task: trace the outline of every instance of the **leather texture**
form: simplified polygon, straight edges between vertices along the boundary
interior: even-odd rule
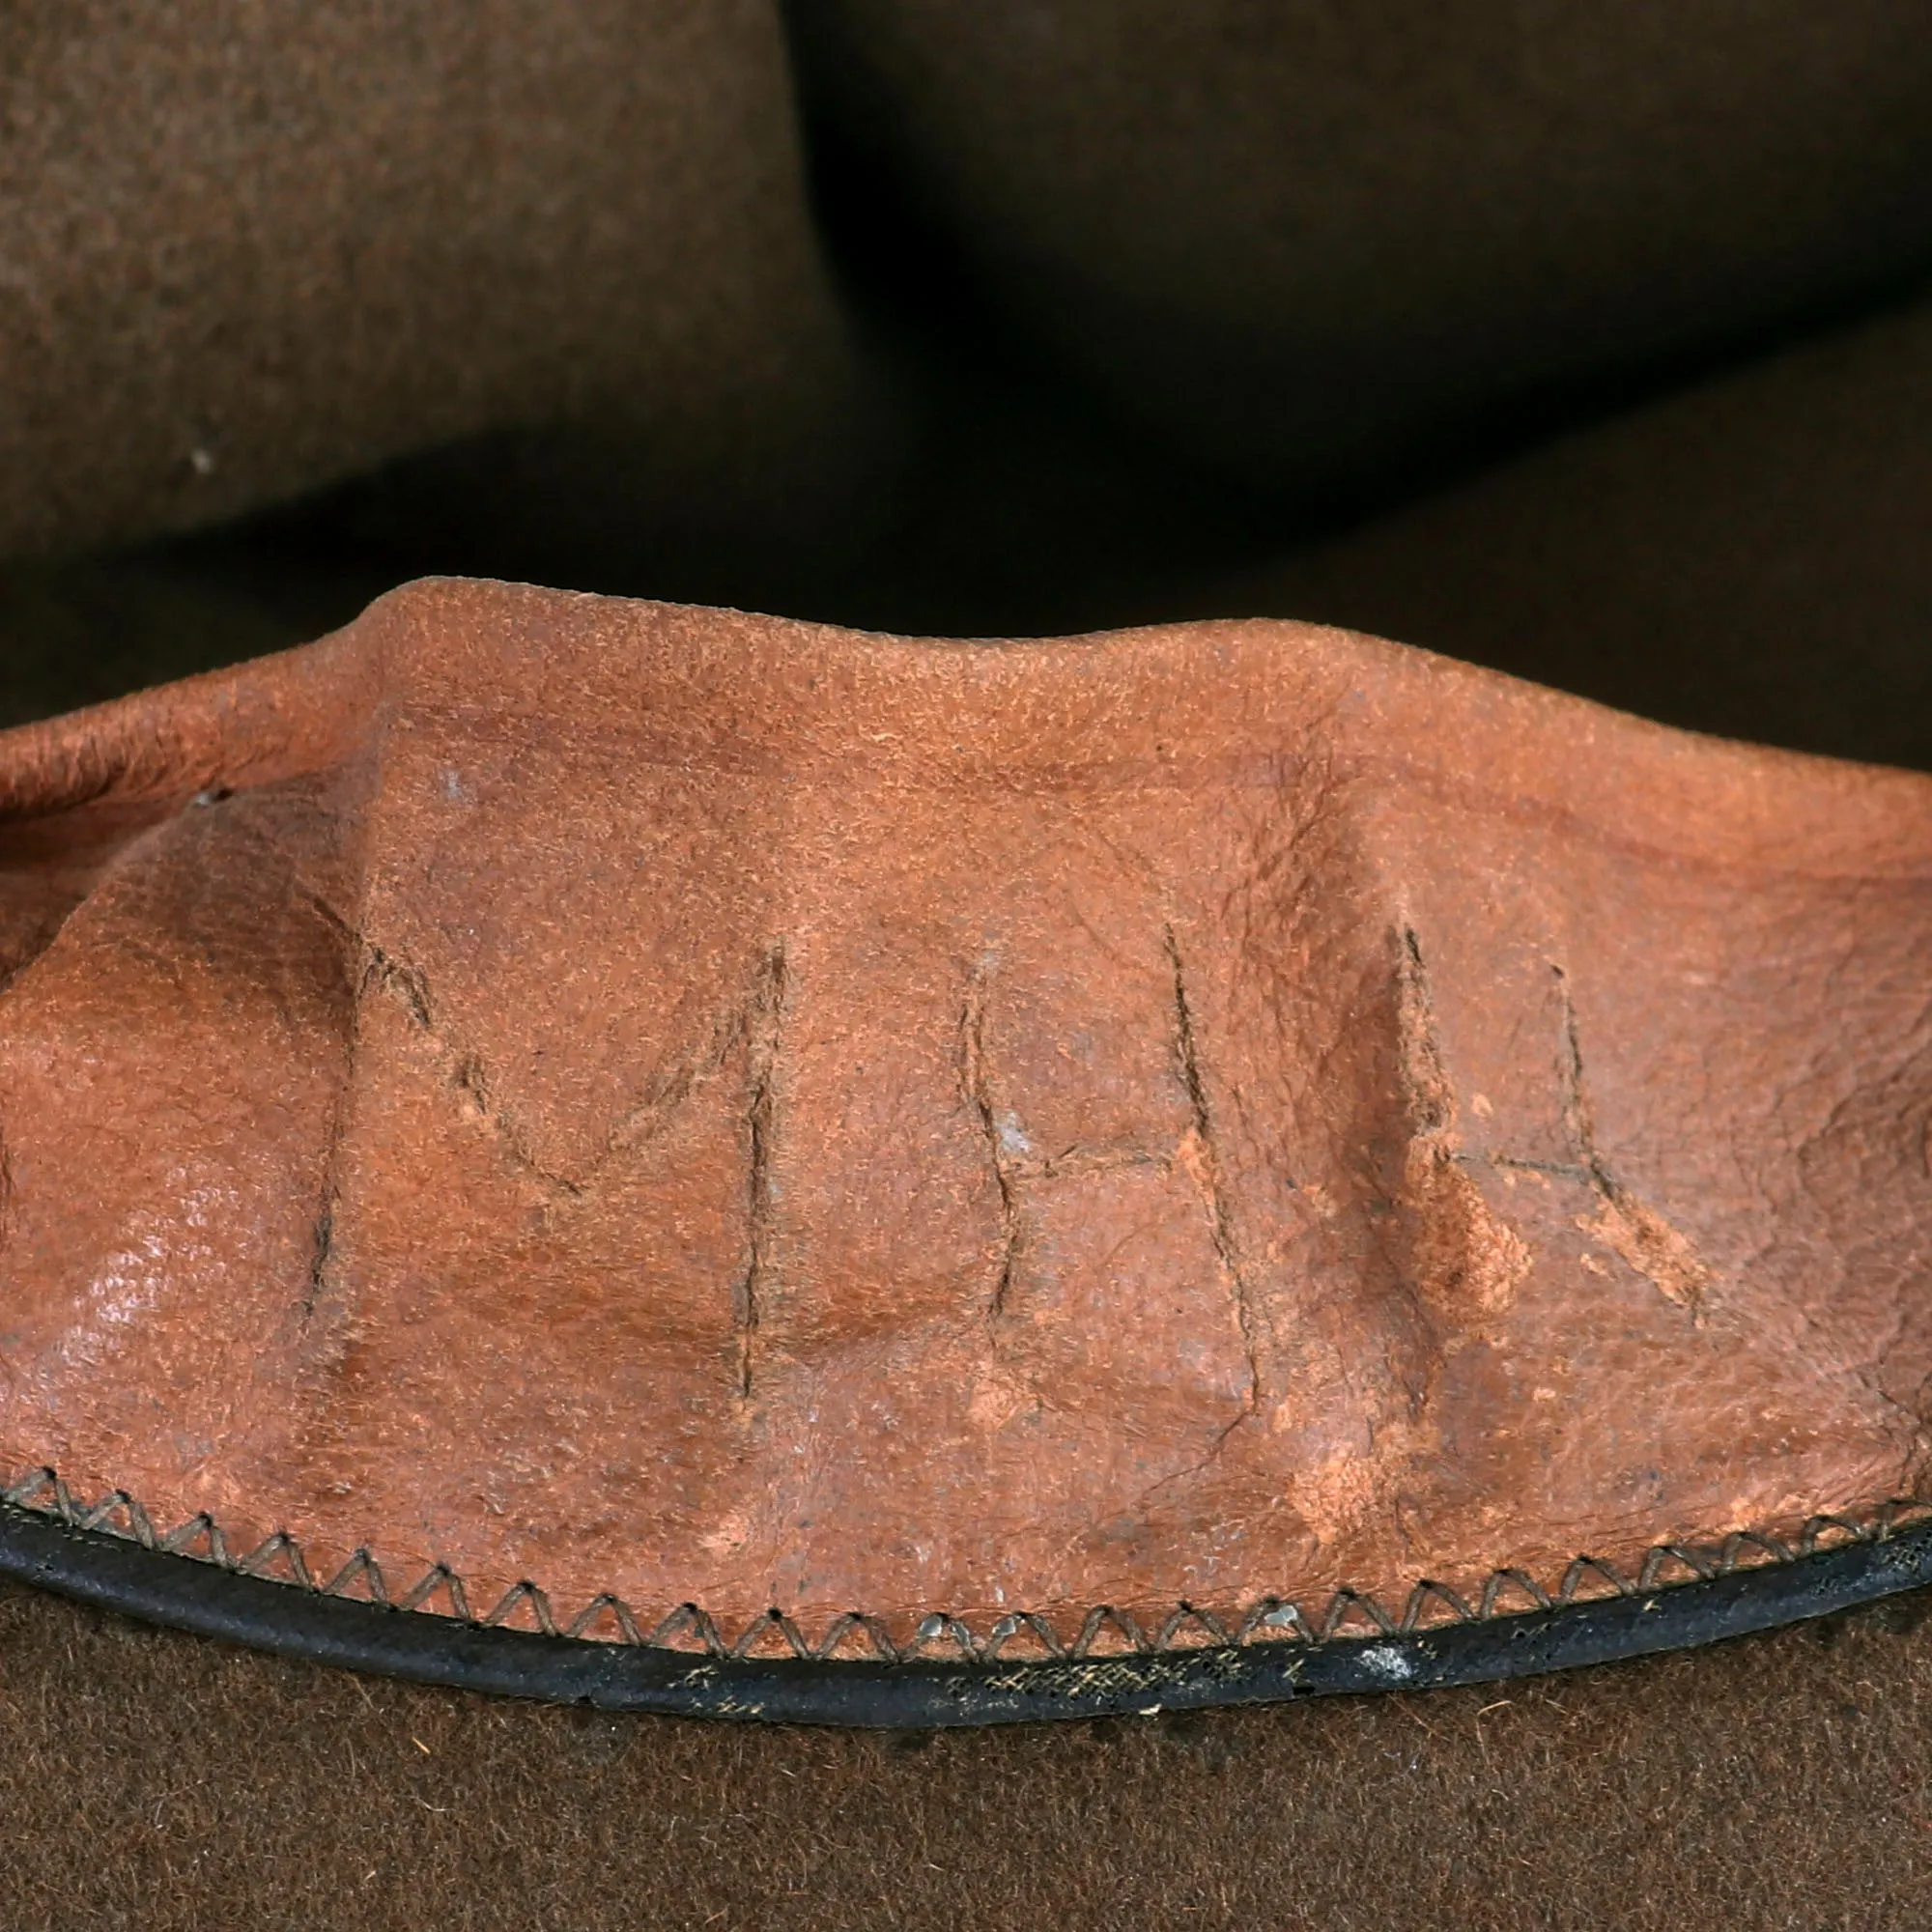
[[[11,1469],[51,1464],[78,1491],[127,1490],[158,1520],[209,1511],[236,1541],[286,1529],[320,1572],[365,1547],[397,1570],[442,1562],[483,1591],[530,1578],[566,1609],[608,1590],[643,1611],[692,1601],[719,1617],[1073,1613],[1484,1579],[1867,1509],[1919,1483],[1932,1322],[1921,1293],[1932,1067],[1932,780],[1691,737],[1403,646],[1281,621],[1219,622],[1021,645],[904,640],[729,612],[447,580],[398,590],[323,643],[0,737],[6,977],[0,996],[0,1450]]]

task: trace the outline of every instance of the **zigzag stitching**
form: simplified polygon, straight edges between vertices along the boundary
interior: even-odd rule
[[[609,1591],[593,1598],[568,1622],[559,1621],[548,1594],[530,1579],[517,1581],[487,1613],[475,1614],[461,1577],[442,1564],[432,1565],[406,1592],[393,1597],[375,1554],[359,1548],[329,1578],[317,1582],[295,1537],[280,1529],[243,1555],[234,1555],[216,1520],[203,1511],[162,1535],[140,1501],[118,1488],[92,1504],[80,1502],[54,1468],[39,1465],[0,1491],[0,1498],[81,1529],[105,1531],[158,1552],[181,1554],[238,1574],[280,1581],[315,1594],[368,1602],[488,1627],[511,1626],[521,1609],[540,1634],[671,1649],[727,1661],[774,1654],[810,1662],[834,1662],[855,1641],[868,1646],[872,1661],[896,1662],[949,1656],[971,1663],[995,1663],[1022,1636],[1030,1647],[1010,1657],[1065,1661],[1286,1640],[1319,1644],[1349,1636],[1398,1636],[1653,1590],[1793,1561],[1830,1548],[1884,1541],[1908,1523],[1932,1518],[1932,1498],[1901,1497],[1882,1503],[1864,1520],[1825,1513],[1807,1520],[1795,1543],[1750,1530],[1732,1531],[1716,1545],[1661,1544],[1647,1550],[1634,1577],[1605,1559],[1579,1554],[1551,1593],[1520,1567],[1492,1571],[1473,1605],[1450,1586],[1424,1578],[1413,1585],[1398,1617],[1370,1593],[1340,1588],[1316,1618],[1290,1598],[1263,1597],[1231,1623],[1207,1608],[1181,1602],[1151,1631],[1128,1611],[1102,1605],[1088,1611],[1070,1643],[1041,1612],[1004,1613],[980,1636],[958,1616],[937,1611],[921,1619],[911,1643],[897,1643],[881,1618],[855,1610],[835,1615],[814,1646],[793,1619],[776,1607],[752,1617],[733,1640],[700,1605],[676,1605],[647,1630],[625,1600]],[[614,1639],[596,1635],[607,1615],[617,1628]],[[1118,1643],[1097,1648],[1110,1630]]]

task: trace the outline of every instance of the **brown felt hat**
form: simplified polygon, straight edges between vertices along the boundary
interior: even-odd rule
[[[17,1838],[0,1925],[680,1924],[1440,1925],[1914,1925],[1923,1915],[1932,1643],[1922,1523],[1921,780],[1686,737],[1373,638],[1397,639],[1722,737],[1927,767],[1932,37],[1889,0],[1593,9],[1548,0],[678,0],[24,2],[0,27],[0,724],[167,685],[0,747],[0,1789]],[[780,611],[813,623],[443,581],[453,574]],[[327,642],[185,686],[168,680],[336,632]]]

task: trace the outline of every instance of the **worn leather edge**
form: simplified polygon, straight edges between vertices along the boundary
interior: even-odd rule
[[[477,1691],[627,1712],[869,1727],[915,1728],[1136,1715],[1392,1690],[1415,1690],[1533,1675],[1703,1644],[1852,1607],[1932,1580],[1932,1520],[1885,1536],[1693,1581],[1416,1631],[1310,1641],[1306,1637],[1101,1656],[984,1662],[825,1661],[701,1655],[654,1644],[619,1644],[496,1627],[334,1595],[152,1548],[118,1534],[77,1527],[49,1513],[0,1501],[0,1576],[138,1618],[304,1661]]]

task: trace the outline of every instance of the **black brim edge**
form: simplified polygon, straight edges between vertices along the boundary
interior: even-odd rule
[[[1932,1581],[1932,1521],[1889,1536],[1692,1582],[1391,1635],[1277,1640],[1098,1657],[976,1663],[723,1659],[657,1647],[544,1635],[335,1597],[158,1550],[103,1531],[76,1529],[44,1513],[0,1502],[0,1576],[146,1620],[308,1662],[471,1690],[625,1712],[869,1727],[914,1728],[1138,1715],[1392,1690],[1413,1690],[1512,1679],[1704,1644],[1837,1611]]]

